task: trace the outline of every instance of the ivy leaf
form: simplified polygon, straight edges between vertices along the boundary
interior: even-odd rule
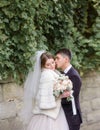
[[[0,0],[0,7],[4,7],[10,5],[11,1],[5,0]]]

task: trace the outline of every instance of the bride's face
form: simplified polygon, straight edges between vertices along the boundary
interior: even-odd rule
[[[55,62],[53,58],[49,59],[48,58],[45,64],[44,68],[48,69],[55,70]]]

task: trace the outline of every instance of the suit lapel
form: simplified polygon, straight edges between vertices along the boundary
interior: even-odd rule
[[[70,75],[73,68],[72,66],[66,74],[65,72],[66,77],[68,75],[69,76]]]

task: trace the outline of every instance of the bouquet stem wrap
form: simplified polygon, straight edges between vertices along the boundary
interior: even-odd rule
[[[74,96],[72,94],[71,97],[72,107],[73,115],[77,115],[76,107],[75,102]]]

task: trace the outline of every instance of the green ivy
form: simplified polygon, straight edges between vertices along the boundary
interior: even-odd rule
[[[29,60],[30,58],[35,52],[38,49],[37,44],[40,44],[40,41],[37,41],[39,32],[36,28],[34,23],[34,19],[36,11],[34,7],[35,6],[35,2],[31,0],[27,1],[28,0],[19,1],[21,0],[9,0],[9,2],[7,1],[1,0],[0,3],[0,78],[2,79],[6,79],[10,76],[12,78],[13,78],[18,81],[23,80],[25,75],[26,75],[32,64]],[[44,40],[40,34],[41,39],[41,43],[43,43]],[[45,46],[44,47],[45,49]]]
[[[30,68],[32,68],[33,64],[30,59],[34,54],[37,50],[44,49],[49,51],[54,54],[57,50],[61,48],[66,47],[72,50],[73,54],[73,58],[72,63],[80,72],[82,74],[89,71],[99,68],[100,64],[99,60],[100,58],[100,20],[100,4],[99,0],[42,0],[5,0],[0,0],[0,80],[6,79],[9,77],[19,82],[23,82]]]

